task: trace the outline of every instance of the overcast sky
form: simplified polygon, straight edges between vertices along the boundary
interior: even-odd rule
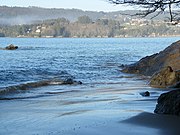
[[[91,11],[106,11],[104,12],[113,11],[124,10],[125,8],[118,5],[114,5],[109,3],[108,0],[0,0],[0,5],[3,6],[3,5],[10,6],[18,6],[23,7],[34,6],[50,8],[66,8],[70,9],[74,8],[79,9]]]

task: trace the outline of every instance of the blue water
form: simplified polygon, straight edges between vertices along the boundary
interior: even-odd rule
[[[148,55],[159,52],[165,48],[173,42],[174,42],[180,39],[176,37],[171,38],[109,38],[105,39],[95,38],[84,38],[80,39],[64,38],[51,38],[47,39],[43,38],[0,38],[0,47],[4,47],[10,44],[14,44],[20,47],[19,49],[12,51],[4,50],[0,50],[0,88],[21,84],[29,82],[33,82],[59,77],[61,78],[66,77],[72,77],[76,80],[81,81],[85,84],[97,83],[104,82],[104,83],[113,82],[117,81],[122,74],[119,70],[122,63],[123,64],[129,64],[133,63],[137,61],[141,58]]]

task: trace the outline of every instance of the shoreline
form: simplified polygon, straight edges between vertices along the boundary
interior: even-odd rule
[[[45,134],[58,135],[77,135],[75,134],[82,135],[107,135],[111,134],[115,135],[122,134],[130,135],[135,133],[139,135],[162,135],[158,133],[162,130],[155,127],[149,127],[146,125],[146,121],[142,124],[137,123],[133,125],[132,122],[138,122],[138,120],[134,120],[127,123],[123,122],[134,117],[136,118],[140,114],[145,112],[152,113],[153,109],[155,106],[157,97],[162,93],[162,90],[153,89],[147,86],[143,80],[135,80],[132,78],[131,84],[112,84],[99,87],[91,87],[82,85],[76,86],[48,86],[36,88],[26,92],[24,96],[27,96],[32,93],[37,92],[37,96],[43,93],[46,95],[33,98],[29,98],[9,100],[0,100],[0,104],[2,108],[0,114],[1,119],[0,120],[0,133],[5,135],[6,134],[10,135],[26,133],[28,135],[37,134],[41,135]],[[142,97],[139,93],[146,90],[148,90],[152,93],[150,97]],[[148,116],[143,116],[143,118],[151,118]],[[20,92],[17,96],[23,96]]]
[[[175,123],[179,124],[180,120],[170,116],[153,114],[159,95],[170,90],[171,89],[164,89],[152,88],[148,86],[146,80],[137,75],[121,74],[119,68],[120,58],[129,53],[124,53],[119,57],[120,52],[114,47],[118,54],[110,59],[103,59],[100,67],[98,60],[96,64],[89,65],[90,69],[87,71],[92,71],[94,65],[94,68],[101,67],[100,70],[94,70],[97,72],[101,72],[103,67],[107,67],[107,71],[102,74],[103,78],[96,77],[92,80],[86,80],[84,84],[80,85],[48,85],[41,87],[35,87],[22,91],[18,90],[13,93],[4,95],[3,100],[0,100],[1,111],[0,112],[0,134],[9,135],[18,135],[24,133],[28,135],[36,134],[41,135],[47,134],[52,135],[107,135],[111,134],[116,135],[122,134],[129,135],[135,134],[140,135],[167,135],[171,134],[176,135],[180,133],[179,128],[172,124]],[[56,60],[61,60],[58,51],[56,59],[48,59],[44,56],[43,60],[47,60],[46,66],[50,65],[49,61]],[[26,57],[29,51],[14,51],[15,56],[19,56],[16,53],[24,53]],[[148,91],[150,92],[150,97],[143,97],[140,93]],[[27,72],[28,70],[23,71],[21,75],[27,75],[34,72]],[[59,40],[65,47],[68,44],[64,44],[68,40]],[[78,53],[79,55],[87,49],[87,44],[83,50]],[[43,75],[57,75],[57,73],[50,74],[45,72]],[[116,72],[113,74],[108,74],[112,69]],[[50,54],[53,54],[57,48],[54,48]],[[38,70],[36,75],[44,73]],[[4,57],[10,52],[4,52]],[[13,39],[21,43],[22,40]],[[117,61],[110,61],[118,57]],[[33,48],[29,54],[31,55],[34,50]],[[44,45],[41,43],[36,45],[39,46]],[[87,79],[90,76],[82,76]],[[99,57],[105,52],[98,54]],[[20,75],[21,72],[17,72],[18,74],[13,75]],[[124,58],[127,60],[130,55]],[[25,41],[33,41],[33,39],[27,40]],[[167,41],[172,39],[162,39]],[[61,63],[56,63],[58,67]],[[39,69],[40,65],[35,65]],[[117,45],[122,43],[118,41]],[[64,51],[65,51],[70,48],[65,48]],[[87,42],[91,40],[83,40]],[[93,53],[96,49],[92,49]],[[88,49],[87,53],[91,53]],[[78,65],[82,66],[82,62]],[[60,68],[57,68],[52,70],[53,71]],[[149,40],[154,41],[154,38]],[[143,54],[143,51],[138,52]],[[19,64],[16,69],[19,69]],[[14,40],[7,40],[8,42]],[[137,40],[132,39],[133,42]],[[83,59],[81,55],[80,60]],[[40,58],[35,64],[39,62]],[[81,73],[82,69],[78,71]],[[3,80],[7,82],[6,78]],[[108,42],[110,45],[112,42]],[[73,45],[77,45],[74,42]],[[49,44],[45,44],[47,45],[49,48]],[[20,56],[20,62],[22,59]],[[9,62],[8,60],[3,62]],[[160,41],[158,38],[156,40]],[[35,56],[40,53],[35,54]],[[75,57],[70,57],[71,59]],[[27,66],[23,68],[26,69]],[[37,70],[29,70],[33,71]]]
[[[131,38],[171,38],[175,37],[173,38],[180,37],[180,35],[172,35],[170,36],[157,36],[153,37],[155,36],[145,37],[130,37],[132,36],[128,37],[28,37],[29,36],[25,37],[27,36],[17,37],[0,37],[1,38],[32,38],[36,39],[37,38],[37,39],[39,38],[42,39],[40,38],[44,39],[42,38],[47,39],[84,39],[82,38],[87,39],[114,39],[112,38],[116,39],[120,38],[118,39],[128,38],[126,39]]]

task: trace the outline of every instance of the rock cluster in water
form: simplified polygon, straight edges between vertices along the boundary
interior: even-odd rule
[[[155,113],[162,114],[167,114],[176,115],[180,116],[180,40],[172,44],[164,50],[160,52],[153,55],[142,58],[141,60],[131,65],[125,66],[123,70],[121,71],[128,73],[130,73],[139,74],[147,76],[151,76],[150,80],[149,85],[153,87],[164,88],[169,87],[178,88],[177,90],[171,91],[167,93],[161,94],[161,95],[158,99],[158,103],[154,111]]]
[[[6,50],[14,50],[18,49],[18,46],[16,46],[12,44],[8,45],[10,46],[5,47]]]
[[[0,48],[2,50],[14,50],[18,49],[18,46],[16,46],[12,44],[8,45],[8,46],[4,48]]]

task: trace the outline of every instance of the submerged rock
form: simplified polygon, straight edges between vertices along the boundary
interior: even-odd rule
[[[158,99],[158,104],[157,104],[155,109],[154,112],[158,114],[167,114],[180,116],[180,89],[178,90],[176,90],[165,93],[160,95],[160,97]]]
[[[12,44],[8,45],[6,48],[5,46],[5,50],[14,50],[19,49],[17,48],[19,47]]]
[[[82,84],[82,82],[80,81],[76,81],[71,78],[69,78],[65,80],[64,79],[63,84]]]
[[[150,96],[150,92],[148,91],[140,93],[141,96],[146,97]]]
[[[69,78],[65,80],[58,79],[46,80],[41,81],[33,82],[22,84],[11,86],[0,89],[0,93],[5,93],[10,91],[21,90],[27,90],[29,89],[41,87],[51,85],[77,85],[82,84],[82,82],[73,80],[74,79]]]
[[[153,75],[151,79],[149,84],[151,85],[149,86],[156,87],[161,87],[159,88],[163,87],[163,88],[165,87],[177,85],[175,84],[180,81],[180,71],[173,71],[173,69],[169,66],[167,67],[166,67],[161,70]]]

